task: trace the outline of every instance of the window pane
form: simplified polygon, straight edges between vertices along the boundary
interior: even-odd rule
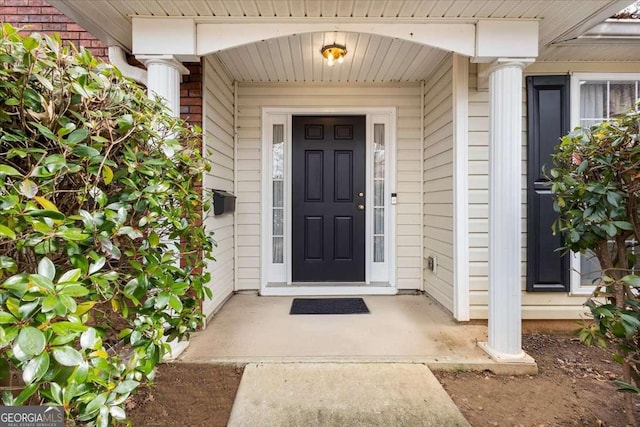
[[[617,115],[624,114],[634,107],[636,98],[635,89],[635,82],[610,82],[610,99],[609,103],[610,111],[610,118],[616,117]]]
[[[380,235],[384,234],[384,208],[374,208],[374,234],[379,235]]]
[[[284,207],[284,197],[283,193],[284,187],[284,182],[282,181],[273,181],[273,207]]]
[[[374,124],[374,178],[384,178],[385,166],[385,155],[384,124]]]
[[[374,183],[374,206],[384,206],[384,181],[382,180],[375,180]]]
[[[580,91],[580,97],[581,101],[580,110],[580,117],[583,119],[598,119],[597,122],[601,122],[608,117],[607,104],[607,81],[585,81],[581,82]]]
[[[384,262],[384,237],[382,236],[375,236],[374,239],[374,262]]]
[[[283,231],[283,210],[281,209],[274,209],[273,212],[273,235],[276,236],[281,236],[284,234]]]
[[[600,278],[601,273],[600,266],[599,262],[596,256],[590,250],[584,254],[581,254],[581,264],[580,268],[581,284],[587,286],[591,286],[597,284],[596,280]]]
[[[273,258],[272,262],[276,264],[279,264],[283,263],[283,237],[274,237],[273,240]]]
[[[275,124],[277,125],[273,125],[273,139],[272,143],[273,147],[273,179],[284,179],[284,125],[280,124]]]

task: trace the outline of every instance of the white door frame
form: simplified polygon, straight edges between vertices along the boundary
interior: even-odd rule
[[[396,241],[395,234],[396,214],[395,203],[392,203],[391,194],[396,192],[395,170],[396,166],[396,107],[364,108],[345,107],[325,108],[263,107],[261,124],[262,146],[261,180],[262,186],[261,211],[261,279],[260,294],[269,296],[306,295],[392,295],[397,293],[396,276]],[[291,118],[295,115],[366,115],[366,189],[365,210],[366,214],[365,263],[365,282],[361,284],[342,283],[318,284],[293,284],[291,278],[291,214],[291,193]],[[284,202],[285,219],[284,224],[284,263],[272,264],[272,167],[273,163],[272,148],[273,124],[280,124],[284,126],[285,191]],[[383,266],[379,263],[373,263],[373,154],[372,149],[374,124],[381,124],[385,125],[385,250],[385,261]]]

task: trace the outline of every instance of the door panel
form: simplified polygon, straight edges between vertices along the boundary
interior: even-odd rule
[[[365,116],[293,116],[292,159],[292,281],[297,282],[361,282],[365,280],[365,211],[358,206],[365,206],[365,198],[358,195],[365,192]]]
[[[324,152],[317,150],[308,150],[304,152],[306,157],[305,166],[305,171],[304,175],[305,179],[305,202],[323,202],[324,166]]]

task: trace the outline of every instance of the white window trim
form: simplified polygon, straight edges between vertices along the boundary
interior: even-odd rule
[[[396,239],[395,234],[396,212],[395,205],[391,204],[391,193],[396,192],[395,172],[396,162],[396,107],[346,108],[314,108],[262,107],[262,152],[261,245],[261,295],[345,295],[396,294]],[[291,181],[290,177],[291,165],[291,124],[293,115],[366,115],[366,200],[365,205],[366,215],[365,284],[334,284],[310,285],[293,284],[291,276]],[[285,216],[284,264],[272,264],[272,162],[272,133],[274,124],[284,124],[285,177],[284,181],[285,193],[284,205]],[[384,123],[385,129],[385,263],[373,263],[373,155],[372,146],[374,124]]]
[[[616,81],[631,80],[640,80],[640,73],[571,73],[571,80],[570,94],[571,99],[570,103],[571,117],[571,129],[578,127],[580,123],[580,82],[585,80],[594,81],[603,80],[601,81],[612,80]],[[595,290],[595,286],[581,284],[581,253],[571,252],[570,257],[570,295],[591,295]]]

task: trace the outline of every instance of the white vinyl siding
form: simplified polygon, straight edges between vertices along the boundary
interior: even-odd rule
[[[454,286],[453,281],[453,156],[453,90],[452,55],[448,55],[437,68],[433,75],[425,82],[424,117],[424,214],[424,257],[432,256],[437,259],[436,272],[426,270],[424,278],[426,291],[448,310],[453,311]]]
[[[471,319],[486,319],[488,315],[488,176],[489,107],[488,103],[489,95],[487,88],[477,90],[477,64],[471,64],[469,83],[469,208],[470,304]],[[545,293],[526,293],[526,246],[527,242],[526,195],[527,181],[526,94],[523,98],[522,170],[522,266],[521,271],[522,319],[577,319],[586,311],[582,305],[586,301],[584,296],[577,297],[564,293],[549,292]],[[540,68],[541,64],[535,66]]]
[[[208,190],[215,189],[234,192],[234,152],[233,121],[234,107],[233,82],[221,65],[217,58],[213,56],[209,56],[204,59],[203,111],[204,153],[212,164],[211,171],[204,176],[203,183],[203,188]],[[213,292],[213,298],[203,300],[203,311],[206,317],[215,312],[234,290],[234,214],[226,214],[215,217],[212,212],[204,221],[206,229],[214,232],[214,238],[217,244],[212,251],[216,261],[209,262],[206,270],[211,274],[211,281],[209,285]]]
[[[398,194],[396,231],[397,241],[397,285],[399,289],[421,289],[421,236],[420,223],[421,201],[420,186],[421,175],[420,84],[378,85],[312,85],[243,83],[238,86],[238,154],[237,189],[238,263],[239,267],[237,285],[239,290],[258,290],[260,286],[261,200],[261,121],[262,107],[311,107],[316,108],[357,107],[397,107],[397,155],[396,190]]]

